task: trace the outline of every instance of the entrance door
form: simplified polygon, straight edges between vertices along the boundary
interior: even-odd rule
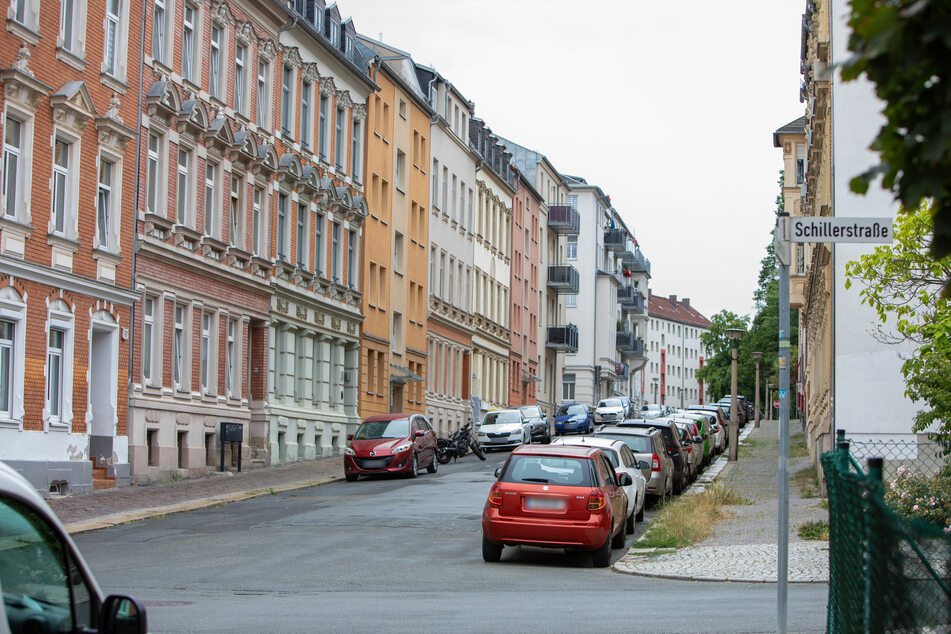
[[[90,439],[90,454],[92,458],[111,460],[113,453],[113,441],[118,421],[117,414],[118,330],[111,316],[101,311],[94,316],[91,335],[90,362],[89,403],[90,423],[89,427]],[[95,320],[102,314],[103,321]]]
[[[403,399],[403,395],[404,385],[401,383],[392,382],[391,385],[390,413],[399,413],[404,410]]]

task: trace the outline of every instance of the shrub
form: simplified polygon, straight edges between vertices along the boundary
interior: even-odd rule
[[[919,471],[902,466],[898,470],[895,478],[885,486],[885,502],[901,517],[918,519],[942,526],[946,532],[951,532],[951,477],[940,475],[932,477],[923,474]]]

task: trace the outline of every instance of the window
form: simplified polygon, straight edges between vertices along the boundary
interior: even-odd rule
[[[229,210],[229,228],[228,241],[231,246],[242,245],[243,241],[240,235],[243,213],[243,197],[245,190],[244,181],[240,178],[232,175],[231,182],[231,190]]]
[[[575,399],[575,374],[571,373],[567,373],[563,375],[562,388],[563,388],[562,397],[562,402],[573,402]]]
[[[237,320],[232,318],[228,320],[226,350],[226,394],[228,398],[235,398],[236,372],[236,342]]]
[[[398,149],[396,159],[396,184],[398,190],[405,191],[406,167],[406,153]]]
[[[82,18],[76,14],[77,6],[76,0],[61,0],[60,30],[59,35],[59,46],[68,51],[80,56],[83,55],[80,44],[80,36],[82,27],[81,23],[77,24]]]
[[[16,392],[16,387],[14,382],[15,372],[14,362],[16,352],[15,341],[16,325],[13,321],[5,320],[0,320],[0,418],[9,419],[13,418],[13,403]]]
[[[245,46],[238,44],[235,50],[234,90],[234,97],[233,99],[235,111],[240,114],[245,114],[246,107],[245,102],[246,88],[245,67],[247,54],[247,50]]]
[[[340,26],[336,21],[331,20],[330,25],[330,36],[331,42],[335,48],[339,46],[339,42]]]
[[[216,236],[218,213],[216,193],[217,165],[210,161],[206,161],[205,196],[204,225],[204,234],[211,236]]]
[[[281,105],[281,125],[282,133],[287,136],[293,136],[293,123],[292,118],[293,114],[292,102],[294,75],[294,71],[292,67],[288,66],[283,66],[281,93],[282,100]]]
[[[296,237],[297,241],[296,248],[296,263],[299,268],[306,268],[306,245],[306,219],[307,211],[305,203],[298,203],[297,222],[296,229],[297,227]]]
[[[179,148],[178,155],[177,186],[177,221],[180,225],[191,226],[191,218],[189,213],[191,193],[190,181],[191,177],[190,173],[191,153],[182,148]]]
[[[106,27],[104,46],[104,72],[115,77],[117,73],[119,50],[119,39],[120,14],[119,0],[107,0],[106,5]]]
[[[394,235],[393,267],[394,272],[398,274],[403,274],[404,243],[404,238],[403,234],[397,231]]]
[[[167,13],[166,0],[155,0],[153,7],[152,51],[152,55],[153,59],[161,63],[166,63],[167,47],[168,15]]]
[[[21,150],[23,146],[23,138],[24,126],[20,121],[7,115],[4,127],[3,165],[3,176],[2,187],[4,215],[8,218],[15,219],[19,217],[18,210],[20,196],[22,173],[27,170],[21,168]]]
[[[142,377],[146,385],[152,385],[153,372],[155,337],[155,298],[146,296],[143,301],[143,328],[142,351]]]
[[[577,236],[567,236],[566,252],[566,256],[568,260],[573,260],[577,259],[578,255],[578,240]]]
[[[572,294],[568,294],[566,297],[566,307],[571,308],[575,308],[577,305],[577,295]]]
[[[200,380],[202,393],[207,394],[211,393],[211,338],[212,314],[208,312],[202,312],[200,362]]]
[[[331,261],[332,269],[331,273],[332,279],[336,282],[340,282],[340,249],[341,227],[339,223],[334,222],[332,225],[332,246]]]
[[[47,379],[46,402],[50,422],[60,422],[63,411],[64,365],[65,332],[58,328],[50,328],[49,332],[47,356]]]
[[[325,272],[325,236],[323,232],[325,225],[325,219],[323,214],[317,214],[315,222],[315,252],[314,269],[317,274],[323,276]]]
[[[223,36],[222,29],[216,26],[212,26],[209,56],[209,93],[212,98],[221,98],[221,74],[222,42]]]
[[[398,112],[401,118],[406,119],[407,117],[407,104],[405,100],[401,99],[400,98],[398,108]]]
[[[252,222],[252,240],[251,247],[253,255],[260,255],[262,250],[263,224],[262,226],[264,215],[262,209],[262,202],[264,195],[263,189],[255,187],[253,197]]]
[[[318,132],[318,153],[320,158],[326,160],[328,149],[328,132],[327,128],[329,124],[328,118],[329,114],[329,97],[325,94],[321,94],[319,101],[318,123],[319,127]]]
[[[363,124],[362,120],[354,118],[352,122],[351,157],[351,174],[355,182],[362,182],[362,150]]]
[[[66,215],[72,206],[69,183],[70,154],[72,145],[58,138],[54,142],[53,187],[53,231],[58,234],[65,234]]]
[[[185,389],[184,381],[184,352],[185,338],[184,334],[185,318],[185,306],[176,304],[175,309],[173,341],[172,360],[173,382],[176,389],[181,390]]]
[[[335,125],[335,145],[334,149],[335,159],[335,165],[338,170],[345,170],[345,155],[346,141],[345,137],[346,133],[345,127],[346,123],[346,110],[339,106],[336,110]]]
[[[348,285],[352,288],[357,288],[356,270],[357,264],[357,232],[349,229],[348,234],[348,247],[347,270],[347,279]]]
[[[165,190],[160,181],[160,163],[162,154],[161,149],[162,143],[160,137],[153,133],[149,133],[147,156],[146,191],[146,212],[155,214],[159,214],[159,192]]]
[[[287,196],[283,193],[279,193],[278,204],[278,218],[277,229],[278,233],[277,240],[277,255],[279,260],[286,262],[287,260],[286,246],[287,212]]]
[[[259,60],[258,64],[257,87],[256,98],[257,96],[256,121],[257,127],[266,129],[269,128],[268,116],[269,112],[269,99],[268,84],[269,66],[266,61]]]
[[[187,3],[184,8],[184,13],[182,29],[182,75],[184,79],[192,82],[196,81],[194,69],[196,26],[197,8]]]
[[[112,188],[114,165],[113,163],[100,157],[98,193],[97,200],[97,235],[98,247],[109,250],[111,246],[110,234],[113,214],[112,207],[113,203]]]
[[[312,99],[313,87],[311,83],[307,81],[302,81],[301,88],[301,103],[300,107],[301,129],[301,145],[306,148],[310,148],[312,141]]]
[[[432,207],[439,210],[439,199],[438,195],[439,191],[439,161],[433,158],[432,171]]]

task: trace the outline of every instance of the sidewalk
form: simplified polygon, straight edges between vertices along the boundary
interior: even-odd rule
[[[46,501],[70,533],[80,533],[167,514],[197,509],[274,493],[332,482],[343,478],[343,461],[341,455],[309,461],[247,471],[215,473],[179,481],[166,481],[98,491],[90,494],[64,497],[52,497]]]
[[[696,545],[676,550],[638,549],[636,543],[613,567],[616,572],[677,579],[755,582],[777,582],[778,495],[777,471],[779,450],[778,421],[762,421],[759,429],[748,424],[741,434],[740,454],[737,463],[728,463],[724,453],[685,493],[697,492],[714,479],[725,483],[751,504],[731,507],[733,518],[718,522],[709,538]],[[788,582],[828,582],[828,542],[802,540],[797,533],[798,526],[807,521],[828,520],[828,512],[819,506],[820,498],[803,498],[799,486],[789,483],[789,525]],[[790,477],[809,466],[809,457],[790,458],[789,469]],[[793,420],[789,430],[793,434],[801,430],[799,423]]]

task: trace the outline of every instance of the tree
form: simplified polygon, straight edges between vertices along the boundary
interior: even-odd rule
[[[739,316],[732,312],[724,309],[711,317],[711,325],[708,331],[701,334],[701,343],[707,351],[709,357],[705,360],[704,367],[697,373],[697,377],[705,383],[709,390],[716,398],[729,392],[731,388],[731,341],[726,334],[727,328],[747,328],[748,316]]]
[[[903,212],[896,221],[893,244],[877,247],[874,251],[846,264],[847,289],[855,279],[864,286],[860,293],[862,301],[877,312],[879,322],[873,336],[885,343],[910,342],[915,351],[904,358],[901,371],[906,381],[906,396],[927,406],[915,416],[914,430],[919,432],[936,428],[945,439],[951,439],[951,301],[941,293],[944,282],[951,278],[951,255],[935,261],[928,251],[933,227],[933,212],[929,205],[922,204],[913,213]]]
[[[876,95],[885,103],[883,113],[885,120],[871,147],[880,154],[880,163],[851,181],[851,189],[864,194],[872,181],[881,175],[883,188],[892,192],[906,210],[919,210],[923,199],[930,199],[933,224],[930,252],[935,260],[941,260],[951,253],[951,142],[951,47],[951,4],[945,0],[851,0],[849,50],[855,54],[843,65],[842,76],[844,80],[854,80],[864,73],[875,86]],[[945,293],[951,292],[951,278],[944,277]]]

